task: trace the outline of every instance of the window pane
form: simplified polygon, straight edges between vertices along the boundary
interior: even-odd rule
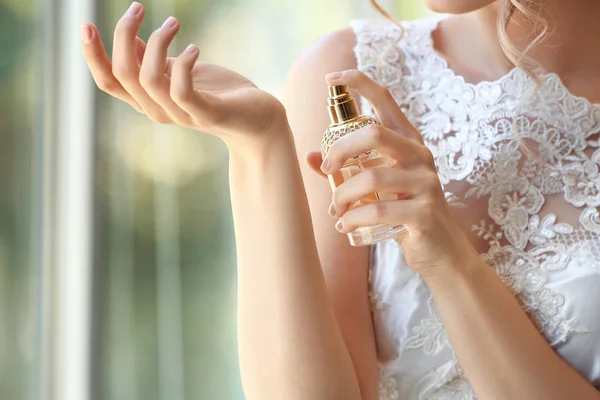
[[[37,348],[39,328],[38,297],[40,287],[36,249],[40,228],[41,216],[35,212],[41,195],[39,177],[39,150],[41,110],[38,106],[41,95],[41,69],[40,54],[42,50],[39,35],[39,0],[0,0],[0,209],[0,399],[30,399],[34,393],[34,377],[38,363]]]

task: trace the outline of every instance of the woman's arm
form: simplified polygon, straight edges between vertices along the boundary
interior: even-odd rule
[[[241,369],[247,399],[309,399],[313,400],[358,399],[374,399],[378,397],[377,368],[367,289],[369,259],[369,248],[354,248],[349,245],[347,237],[336,231],[328,212],[332,193],[327,180],[310,173],[301,160],[305,183],[302,178],[294,144],[288,132],[276,143],[241,154],[232,148],[230,182],[236,234],[239,274],[239,340]],[[286,105],[301,159],[308,150],[319,150],[322,133],[329,123],[326,110],[327,87],[324,78],[326,73],[354,64],[352,32],[344,31],[329,36],[315,45],[296,62],[290,74],[286,91]],[[312,210],[312,221],[307,200],[304,182]]]
[[[248,399],[360,399],[360,393],[350,358],[334,316],[321,269],[314,238],[307,200],[292,138],[290,132],[282,132],[280,141],[242,154],[231,148],[230,169],[230,182],[236,238],[238,265],[238,336],[241,371],[245,393]]]
[[[369,261],[369,248],[353,248],[346,237],[335,230],[328,209],[331,202],[331,189],[326,179],[314,175],[304,164],[303,156],[307,151],[319,149],[322,134],[329,122],[326,110],[327,87],[324,78],[327,73],[354,63],[352,32],[342,31],[328,36],[302,55],[290,72],[285,96],[289,119],[299,151],[302,167],[298,166],[296,150],[289,134],[270,146],[241,154],[231,150],[231,184],[239,266],[239,335],[240,357],[245,390],[249,399],[283,398],[288,399],[377,399],[377,368],[367,289]],[[305,185],[310,203],[312,219],[306,199]]]
[[[328,180],[312,171],[305,158],[308,152],[313,152],[313,162],[320,158],[320,147],[322,136],[330,121],[327,111],[328,92],[324,77],[329,73],[343,69],[356,67],[354,49],[356,38],[352,29],[344,29],[328,35],[318,41],[300,56],[290,72],[285,93],[285,102],[288,116],[294,135],[310,208],[319,256],[336,318],[354,365],[363,400],[378,399],[379,390],[377,360],[368,288],[368,280],[370,264],[370,247],[351,247],[347,235],[338,232],[328,212],[332,199],[332,191]],[[359,102],[358,94],[354,93],[355,97]]]
[[[475,250],[456,222],[441,188],[432,153],[424,146],[421,135],[403,114],[388,91],[361,72],[354,70],[327,77],[332,83],[347,85],[354,88],[372,103],[383,126],[372,125],[341,138],[332,145],[328,153],[328,162],[322,165],[329,174],[339,170],[345,160],[371,149],[394,160],[397,164],[392,168],[372,169],[356,175],[336,188],[333,198],[343,232],[351,231],[357,226],[368,226],[383,223],[391,225],[405,225],[409,231],[398,238],[408,265],[422,276],[430,288],[447,332],[463,368],[479,399],[486,400],[526,399],[531,400],[600,400],[600,393],[574,369],[556,354],[532,323],[511,292]],[[403,193],[399,200],[378,202],[351,209],[347,206],[371,192]]]
[[[484,400],[525,399],[532,400],[600,400],[600,394],[591,384],[554,352],[524,312],[513,295],[494,271],[480,257],[475,257],[464,265],[451,265],[443,266],[432,273],[423,275],[431,291],[447,332],[463,368],[478,397]]]
[[[82,26],[83,52],[93,77],[100,88],[111,95],[124,101],[154,121],[182,126],[216,135],[226,142],[230,150],[231,189],[239,266],[239,336],[242,379],[248,399],[300,399],[304,400],[373,399],[377,396],[376,368],[367,297],[368,249],[351,249],[346,238],[333,230],[331,221],[324,222],[332,193],[323,178],[317,185],[307,184],[316,216],[314,232],[294,143],[284,109],[279,101],[239,74],[213,64],[198,61],[199,49],[191,45],[178,57],[167,57],[168,47],[180,28],[179,22],[173,18],[152,33],[147,44],[137,36],[146,10],[140,3],[133,3],[117,24],[114,37],[113,58],[109,58],[96,27],[89,23]],[[290,119],[303,151],[319,149],[320,135],[327,125],[325,110],[325,73],[353,60],[351,34],[333,34],[300,60],[291,74],[289,87],[292,92]],[[328,293],[321,267],[323,262],[332,291]],[[315,241],[315,233],[320,244],[318,255]]]

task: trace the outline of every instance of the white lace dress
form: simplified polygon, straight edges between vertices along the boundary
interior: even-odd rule
[[[434,49],[431,34],[440,19],[404,23],[405,36],[396,44],[400,29],[390,22],[359,20],[352,22],[357,38],[355,51],[360,69],[389,89],[414,125],[420,130],[437,161],[438,172],[448,199],[461,224],[485,259],[515,294],[523,307],[558,354],[595,385],[600,387],[600,107],[570,93],[555,74],[542,75],[543,87],[525,105],[522,99],[533,90],[534,83],[521,69],[515,69],[497,81],[472,84],[457,76]],[[380,396],[382,400],[449,399],[471,400],[476,398],[462,372],[428,290],[422,279],[407,266],[398,242],[388,241],[372,246],[371,275],[371,293],[379,359],[381,363]],[[513,129],[513,119],[522,142],[538,156],[532,157],[521,147]],[[362,105],[364,114],[374,115],[367,102]]]

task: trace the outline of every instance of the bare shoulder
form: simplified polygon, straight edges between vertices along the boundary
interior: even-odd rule
[[[328,73],[357,68],[357,64],[354,54],[354,49],[356,42],[354,31],[350,28],[345,28],[327,34],[319,38],[300,53],[289,71],[286,82],[284,97],[284,103],[287,109],[289,119],[296,137],[300,136],[305,137],[309,132],[312,139],[309,144],[313,151],[317,149],[321,134],[328,124],[328,118],[326,106],[327,90],[325,77]],[[311,115],[311,123],[306,124],[306,118]]]
[[[296,61],[294,66],[301,66],[305,68],[310,66],[324,68],[338,68],[342,65],[350,65],[356,66],[354,54],[354,48],[356,44],[356,38],[352,28],[347,28],[331,32],[319,38],[302,52]]]
[[[350,28],[346,28],[329,33],[319,38],[313,43],[301,52],[293,64],[288,75],[287,84],[288,89],[300,86],[305,90],[316,87],[322,89],[322,93],[326,93],[325,80],[325,75],[329,73],[349,69],[354,69],[357,65],[354,54],[354,49],[356,42],[354,31]]]

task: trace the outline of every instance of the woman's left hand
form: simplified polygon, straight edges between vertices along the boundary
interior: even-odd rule
[[[437,173],[433,155],[423,143],[422,135],[407,119],[388,90],[377,83],[360,71],[350,70],[341,73],[329,74],[326,81],[331,85],[348,85],[371,103],[382,126],[371,125],[341,138],[334,143],[319,168],[321,157],[315,153],[309,154],[308,162],[314,171],[332,174],[339,170],[348,159],[373,149],[383,156],[395,160],[395,167],[369,169],[349,179],[334,190],[330,214],[338,220],[336,227],[341,233],[348,233],[360,227],[384,224],[393,226],[404,225],[409,231],[398,238],[408,265],[421,274],[432,273],[436,268],[469,263],[477,253],[455,221],[445,198]],[[350,205],[373,192],[397,194],[399,200],[375,202],[350,209]]]

